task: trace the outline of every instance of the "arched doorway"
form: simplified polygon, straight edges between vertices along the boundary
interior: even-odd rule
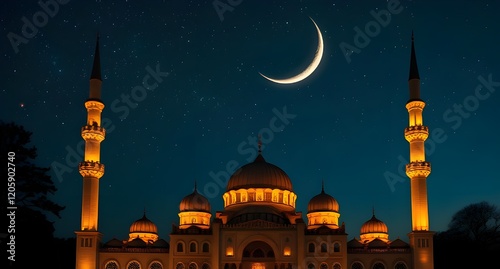
[[[275,254],[273,249],[270,245],[265,242],[261,241],[253,241],[244,248],[241,263],[241,269],[275,269]]]

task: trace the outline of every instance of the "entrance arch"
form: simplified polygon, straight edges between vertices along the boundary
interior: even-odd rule
[[[276,265],[276,260],[275,258],[278,253],[276,253],[275,249],[266,242],[260,240],[256,240],[249,243],[244,247],[242,252],[240,269],[274,269]]]

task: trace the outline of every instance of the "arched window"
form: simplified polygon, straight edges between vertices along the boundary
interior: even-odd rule
[[[328,269],[328,265],[326,263],[322,263],[320,266],[320,269]]]
[[[309,263],[307,268],[310,269],[315,269],[315,268],[314,264],[310,263]]]
[[[189,246],[189,251],[192,252],[197,252],[197,246],[196,242],[191,242]]]
[[[322,243],[321,246],[321,251],[322,253],[326,253],[327,251],[327,244],[326,243]]]
[[[408,268],[404,262],[397,262],[394,268],[397,269],[406,269]]]
[[[188,267],[188,269],[198,269],[198,267],[196,263],[195,262],[191,262]]]
[[[354,262],[351,267],[351,269],[364,269],[364,267],[362,263],[358,262]]]
[[[205,262],[202,266],[202,269],[210,269],[210,265],[206,263]]]
[[[333,269],[341,269],[342,268],[341,265],[342,264],[336,263],[333,265]]]
[[[340,244],[341,243],[335,242],[333,246],[334,250],[334,252],[340,252]]]
[[[255,249],[252,254],[252,257],[258,258],[262,258],[265,257],[264,253],[262,249],[258,248],[259,249]]]
[[[183,263],[181,262],[180,262],[176,264],[176,269],[184,269],[185,267]]]
[[[110,261],[106,263],[105,268],[106,269],[118,269],[119,267],[118,268],[118,263],[115,261]]]
[[[308,252],[313,253],[315,252],[315,244],[313,243],[309,243],[308,248]]]
[[[209,252],[209,244],[205,242],[204,244],[203,242],[202,248],[202,252],[207,253]]]
[[[385,269],[385,265],[384,264],[380,262],[376,262],[373,266],[372,268],[375,269]]]
[[[178,242],[177,245],[177,252],[184,252],[184,243],[182,242]]]
[[[149,267],[149,269],[163,269],[163,267],[161,263],[156,261],[155,261],[151,263]]]
[[[127,268],[128,269],[139,269],[141,268],[140,264],[136,261],[132,261],[128,263]]]

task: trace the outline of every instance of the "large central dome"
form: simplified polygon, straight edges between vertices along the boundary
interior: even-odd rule
[[[270,163],[266,162],[260,153],[254,161],[254,162],[244,165],[232,175],[227,185],[226,191],[242,189],[257,188],[266,188],[293,191],[291,181],[287,174],[280,168]]]

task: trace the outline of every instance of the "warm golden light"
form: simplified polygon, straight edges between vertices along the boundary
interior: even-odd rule
[[[211,214],[207,212],[190,211],[186,211],[184,212],[180,212],[178,215],[180,219],[179,228],[182,229],[186,229],[192,226],[196,226],[202,229],[209,229],[210,225]]]
[[[308,213],[307,215],[308,221],[308,229],[314,229],[320,226],[325,226],[329,227],[333,229],[337,229],[338,227],[338,220],[340,216],[340,214],[336,212],[330,211],[321,211],[319,212]]]
[[[291,256],[291,251],[290,247],[285,247],[283,253],[284,256]]]
[[[234,247],[228,246],[226,249],[226,256],[232,257],[234,255],[233,248]]]
[[[145,243],[154,242],[158,240],[158,235],[153,233],[139,232],[132,232],[134,233],[129,233],[129,240],[127,241],[131,241],[137,238],[138,238],[144,241]]]
[[[389,235],[386,233],[367,233],[365,234],[361,234],[360,237],[360,241],[364,243],[367,243],[372,241],[375,239],[379,239],[385,242],[388,242],[389,240]]]
[[[286,190],[263,188],[251,188],[248,189],[231,190],[223,194],[224,207],[230,206],[236,204],[246,203],[261,202],[283,204],[291,206],[295,208],[295,202],[297,198],[296,194],[290,191]]]
[[[252,263],[252,269],[265,269],[265,263]]]

